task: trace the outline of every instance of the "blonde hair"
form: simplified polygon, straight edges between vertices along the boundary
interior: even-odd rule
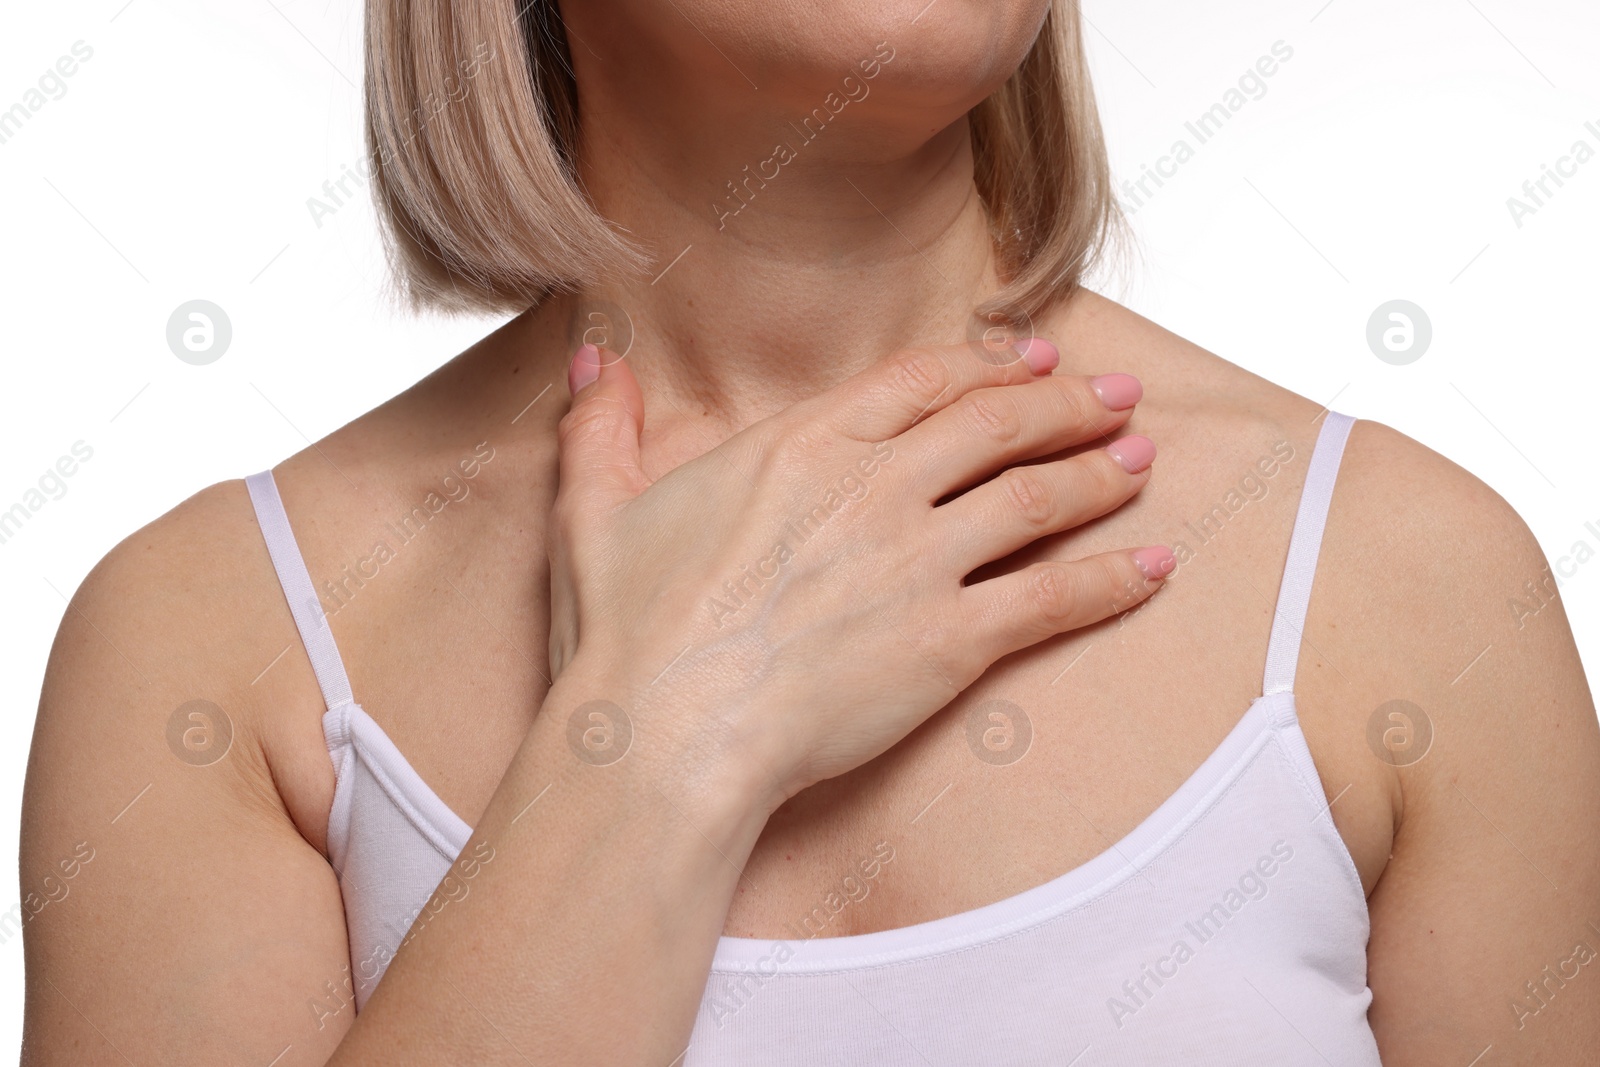
[[[552,0],[366,0],[366,135],[386,249],[403,297],[414,307],[453,311],[519,312],[551,295],[647,268],[648,258],[597,213],[576,179],[579,108],[563,24]],[[1078,0],[1054,0],[1036,41],[1013,77],[969,114],[977,188],[988,210],[1005,287],[981,309],[1014,318],[1038,314],[1070,293],[1111,248],[1122,227],[1083,49]]]

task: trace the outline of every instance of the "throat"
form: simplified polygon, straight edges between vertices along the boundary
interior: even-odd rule
[[[1000,286],[988,221],[974,182],[969,130],[964,119],[896,156],[875,158],[847,148],[843,133],[833,145],[807,148],[734,217],[709,210],[724,173],[741,174],[740,156],[723,151],[691,173],[642,166],[636,160],[615,158],[607,142],[585,147],[596,204],[651,254],[650,276],[617,281],[553,300],[541,311],[572,348],[589,341],[625,354],[644,391],[649,417],[690,424],[716,439],[832,386],[906,345],[955,343],[975,335],[973,309]]]

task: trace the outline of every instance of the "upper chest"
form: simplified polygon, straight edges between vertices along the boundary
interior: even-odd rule
[[[1038,547],[1040,553],[1076,555],[1128,543],[1170,543],[1179,550],[1180,573],[1147,605],[1097,626],[1053,639],[1002,661],[894,749],[854,772],[807,790],[774,815],[750,860],[725,926],[729,934],[758,937],[777,933],[876,856],[874,885],[834,919],[834,935],[903,926],[982,906],[1042,884],[1112,848],[1189,778],[1258,696],[1273,602],[1309,446],[1278,448],[1263,438],[1253,456],[1188,472],[1183,488],[1141,499],[1122,520]],[[386,561],[353,569],[363,581],[327,608],[359,702],[385,730],[425,784],[469,825],[483,812],[547,689],[548,578],[540,523],[527,523],[485,539],[470,496],[451,501],[457,526],[429,519],[433,536],[387,545]],[[1318,654],[1308,649],[1297,690],[1306,732],[1338,826],[1370,890],[1387,855],[1390,822],[1385,784],[1343,709],[1350,680],[1318,668]],[[324,544],[308,551],[314,575],[330,569]],[[301,731],[306,759],[326,758],[318,738]],[[325,815],[332,793],[303,805]]]

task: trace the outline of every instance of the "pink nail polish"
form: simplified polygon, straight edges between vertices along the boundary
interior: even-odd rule
[[[1090,382],[1091,387],[1106,407],[1110,410],[1117,411],[1131,408],[1141,400],[1143,394],[1141,382],[1132,375],[1121,373],[1096,376]]]
[[[569,393],[575,396],[580,390],[598,379],[600,370],[600,356],[598,348],[592,344],[584,344],[577,349],[569,367]]]
[[[1142,435],[1131,435],[1122,438],[1107,446],[1105,450],[1130,474],[1136,474],[1148,468],[1154,460],[1156,453],[1155,445],[1149,438]]]
[[[1060,363],[1059,349],[1051,342],[1038,337],[1031,337],[1017,341],[1014,346],[1022,356],[1032,373],[1038,376],[1043,376],[1053,371]]]
[[[1146,578],[1150,580],[1165,578],[1175,571],[1177,565],[1175,555],[1170,548],[1163,546],[1155,546],[1135,550],[1132,554],[1134,561]]]

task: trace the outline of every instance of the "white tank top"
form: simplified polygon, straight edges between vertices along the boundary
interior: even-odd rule
[[[996,1065],[1376,1065],[1380,1060],[1367,1019],[1366,948],[1370,922],[1359,875],[1336,828],[1297,717],[1292,687],[1320,539],[1351,418],[1329,412],[1311,458],[1276,608],[1262,692],[1220,745],[1172,796],[1112,848],[1048,883],[987,906],[917,925],[854,936],[818,937],[847,896],[831,893],[781,941],[721,937],[683,1064],[687,1067],[871,1064],[892,1067]],[[421,780],[378,725],[357,703],[268,470],[245,479],[273,561],[328,705],[322,724],[337,776],[327,847],[342,888],[357,1009],[365,1003],[413,923],[469,840],[471,829]],[[867,889],[894,853],[889,841],[863,860],[855,885]]]

